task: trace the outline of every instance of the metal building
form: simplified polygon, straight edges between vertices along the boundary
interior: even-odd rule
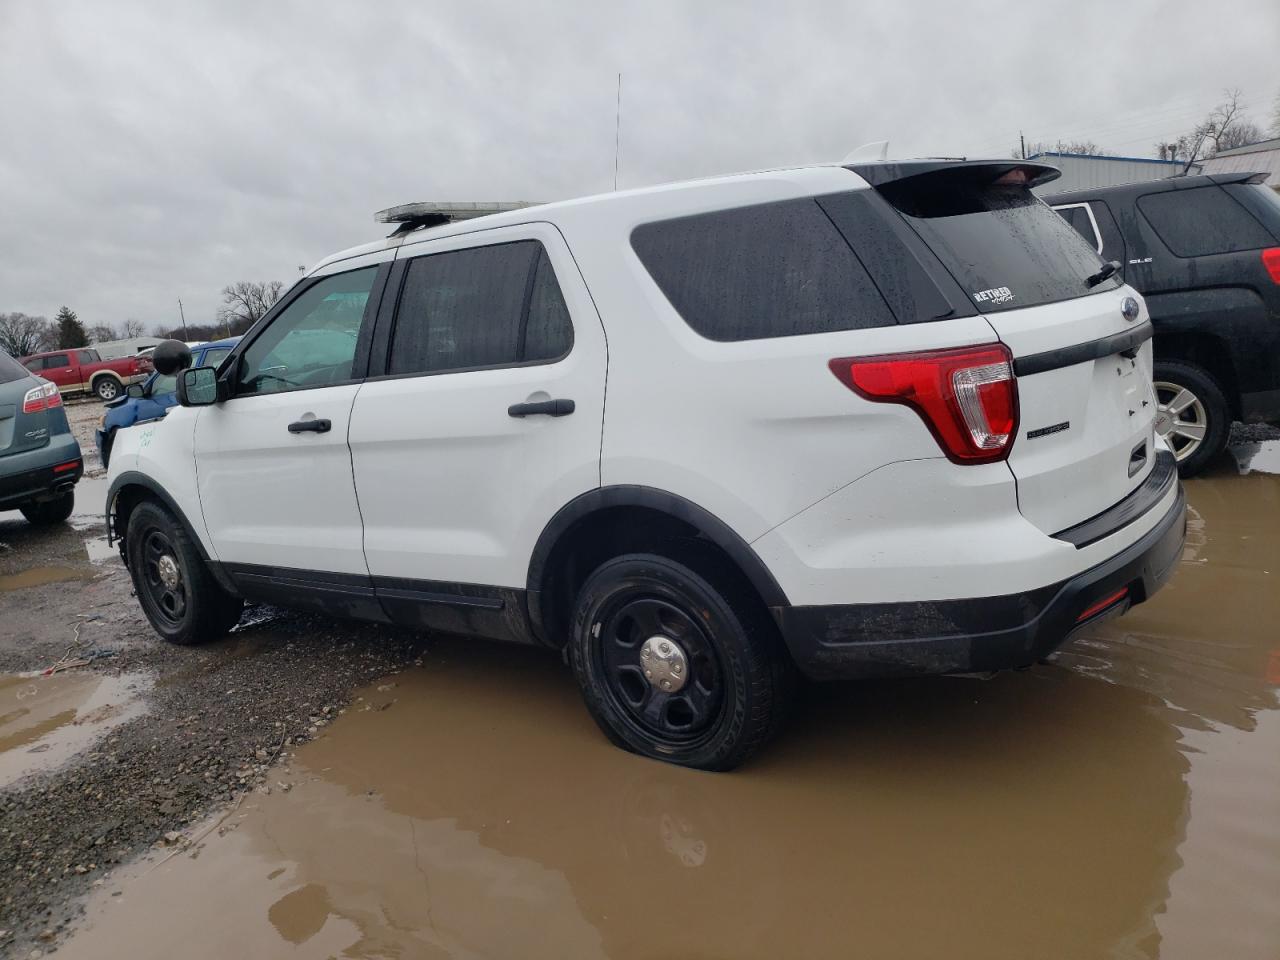
[[[1203,172],[1208,174],[1221,173],[1254,172],[1268,174],[1267,185],[1280,192],[1280,138],[1275,138],[1220,152],[1213,157],[1202,162]]]
[[[1039,193],[1057,193],[1162,179],[1182,174],[1186,166],[1185,162],[1144,158],[1122,157],[1046,152],[1026,158],[1054,165],[1062,171],[1061,177],[1035,190]],[[1193,164],[1188,173],[1201,173],[1200,164]]]

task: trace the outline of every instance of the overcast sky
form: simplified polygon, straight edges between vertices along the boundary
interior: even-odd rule
[[[1280,83],[1280,1],[1237,0],[1227,7],[1155,0],[1089,3],[848,2],[460,2],[51,2],[0,0],[0,310],[52,315],[66,303],[89,325],[132,318],[151,326],[176,322],[180,296],[190,323],[213,319],[223,285],[240,279],[293,279],[328,252],[386,234],[370,217],[379,208],[411,200],[558,199],[612,188],[616,73],[623,72],[620,187],[781,165],[834,161],[867,140],[890,139],[890,155],[1007,155],[1022,129],[1030,140],[1091,138],[1112,152],[1151,157],[1153,143],[1187,131],[1232,87],[1240,87],[1252,118],[1266,128]]]

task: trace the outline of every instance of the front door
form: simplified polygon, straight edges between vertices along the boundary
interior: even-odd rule
[[[368,572],[363,558],[361,521],[355,495],[347,438],[350,413],[363,374],[362,333],[371,322],[383,277],[377,260],[389,260],[390,253],[343,264],[343,270],[309,280],[267,324],[245,339],[230,369],[223,371],[233,396],[201,411],[196,423],[195,449],[200,501],[208,531],[220,561],[229,565],[237,580],[271,580],[277,587],[295,581],[301,591],[321,571],[335,584],[367,582]]]
[[[384,608],[400,622],[451,630],[506,636],[527,577],[529,559],[538,536],[560,506],[599,484],[599,457],[607,357],[603,328],[563,237],[549,224],[531,224],[403,246],[385,297],[399,296],[391,335],[379,329],[374,342],[388,345],[385,358],[374,357],[352,415],[351,448],[370,572]]]

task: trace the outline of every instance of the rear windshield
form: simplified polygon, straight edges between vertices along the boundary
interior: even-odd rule
[[[8,383],[31,376],[30,372],[6,353],[0,349],[0,384]]]
[[[885,184],[878,189],[914,229],[965,290],[981,312],[995,312],[1060,301],[1112,289],[1122,283],[1118,273],[1090,288],[1086,281],[1103,267],[1103,261],[1073,227],[1022,185],[991,184],[989,173],[977,170],[918,176]]]
[[[1275,241],[1280,242],[1280,192],[1263,183],[1236,183],[1224,187],[1227,193],[1242,204],[1269,232]]]

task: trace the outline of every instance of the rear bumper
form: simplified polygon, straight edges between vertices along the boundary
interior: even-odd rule
[[[0,510],[15,509],[23,504],[50,497],[71,489],[83,474],[83,462],[79,445],[70,434],[54,435],[50,444],[39,449],[0,459]]]
[[[1025,593],[955,600],[869,604],[774,607],[771,611],[800,670],[813,679],[983,672],[1032,665],[1062,645],[1075,630],[1145,601],[1169,579],[1182,553],[1186,534],[1185,495],[1179,484],[1175,502],[1149,532],[1121,552],[1067,580]],[[1127,595],[1082,618],[1088,611],[1125,589]]]

